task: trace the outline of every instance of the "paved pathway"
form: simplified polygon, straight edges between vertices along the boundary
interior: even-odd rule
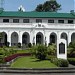
[[[13,73],[15,74],[9,73],[0,73],[0,75],[75,75],[75,73],[55,73],[43,74],[26,74],[24,73],[25,74],[18,73],[20,74],[15,73],[17,74]]]
[[[70,64],[69,63],[69,67],[74,68],[75,68],[75,66]]]

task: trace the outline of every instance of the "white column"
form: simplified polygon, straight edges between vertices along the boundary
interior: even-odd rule
[[[50,35],[47,31],[46,35],[46,39],[47,47],[50,42]]]
[[[61,36],[60,32],[57,32],[57,40],[58,42],[61,38]]]
[[[69,31],[68,36],[68,46],[71,41],[71,33]]]
[[[47,43],[47,47],[49,45],[49,41],[50,41],[49,39],[49,35],[46,36]]]
[[[33,44],[33,39],[34,41],[33,37],[33,33],[31,31],[30,36],[30,43]]]
[[[34,37],[34,42],[36,45],[36,34]]]
[[[12,32],[8,31],[7,40],[8,43],[9,41],[9,46],[11,46],[11,33]]]
[[[20,30],[19,32],[19,38],[18,42],[21,43],[21,47],[22,45],[22,34]]]
[[[36,36],[35,34],[32,38],[32,42],[31,40],[32,44],[34,43],[36,46]]]

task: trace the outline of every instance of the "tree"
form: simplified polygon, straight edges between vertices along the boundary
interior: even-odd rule
[[[59,10],[60,10],[61,5],[56,2],[58,1],[54,0],[52,0],[44,2],[44,4],[41,4],[37,5],[36,9],[35,10],[35,11],[40,12],[55,12]]]
[[[75,41],[74,41],[70,43],[68,47],[68,52],[70,57],[72,57],[75,52]]]

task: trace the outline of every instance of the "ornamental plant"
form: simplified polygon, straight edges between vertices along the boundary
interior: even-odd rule
[[[47,49],[48,55],[52,55],[55,56],[56,54],[56,45],[52,43],[53,44],[49,45]]]
[[[38,45],[33,47],[32,50],[32,54],[36,56],[35,57],[41,60],[45,60],[47,55],[47,47],[45,45],[39,44]]]

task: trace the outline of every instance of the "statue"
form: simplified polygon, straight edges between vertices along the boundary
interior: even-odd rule
[[[21,4],[19,8],[18,6],[18,11],[26,12],[25,11],[25,10],[23,6]]]

